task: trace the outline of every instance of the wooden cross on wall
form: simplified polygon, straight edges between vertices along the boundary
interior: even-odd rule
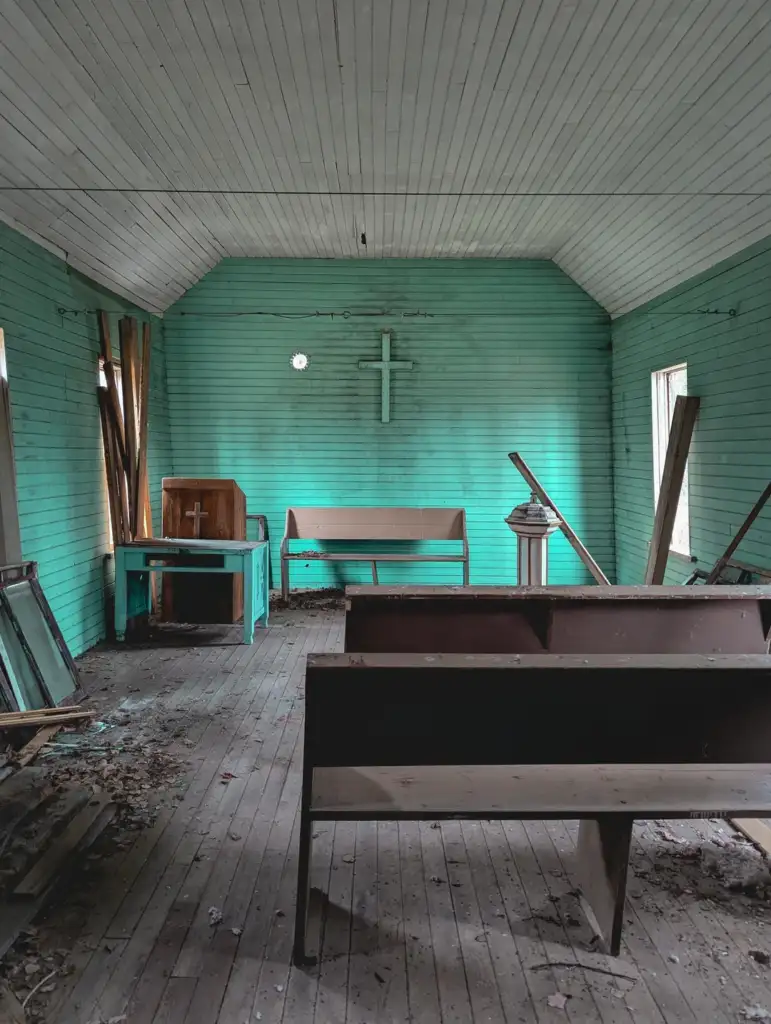
[[[185,511],[185,516],[194,520],[193,529],[194,538],[200,539],[200,522],[202,518],[208,517],[208,513],[201,510],[201,502],[195,502],[193,511]]]
[[[359,361],[359,369],[373,369],[381,371],[381,422],[386,423],[390,422],[391,374],[391,370],[411,370],[414,362],[403,360],[391,360],[390,356],[391,346],[391,337],[390,332],[383,332],[381,336],[381,361]]]

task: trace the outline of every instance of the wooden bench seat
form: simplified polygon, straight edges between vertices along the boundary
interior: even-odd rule
[[[395,814],[404,819],[584,819],[611,813],[633,814],[638,818],[699,818],[764,815],[771,806],[771,773],[763,768],[743,764],[703,766],[672,764],[664,765],[456,765],[450,774],[445,766],[328,767],[315,769],[311,809],[314,819],[340,820],[357,819],[390,820]]]
[[[320,820],[358,820],[526,818],[581,819],[575,871],[586,911],[606,950],[616,955],[620,948],[629,853],[634,819],[771,815],[771,655],[617,655],[361,654],[309,655],[306,674],[306,712],[294,956],[296,964],[307,963],[306,935],[313,822]]]
[[[462,562],[464,586],[469,583],[469,551],[466,530],[465,510],[461,508],[373,507],[292,507],[287,510],[285,533],[281,545],[281,566],[282,596],[287,600],[290,588],[289,565],[291,561],[370,562],[374,584],[378,583],[377,562]],[[422,542],[427,541],[457,541],[461,548],[457,553],[405,552],[378,550],[377,545],[389,542]],[[374,546],[372,550],[348,551],[316,550],[292,551],[291,542],[303,540],[317,542],[353,543],[368,542]]]

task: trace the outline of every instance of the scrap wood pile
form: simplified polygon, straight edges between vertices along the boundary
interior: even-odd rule
[[[78,907],[99,874],[110,870],[111,856],[131,847],[137,832],[152,825],[163,804],[175,799],[185,762],[162,750],[153,749],[145,735],[134,736],[126,726],[125,712],[94,722],[95,712],[78,706],[0,716],[0,737],[10,737],[17,744],[0,757],[11,774],[4,778],[0,769],[0,1023],[7,1004],[25,1010],[19,1021],[44,1019],[47,1004],[67,986],[64,977],[71,969],[69,950],[58,949],[62,942],[41,938],[33,924],[42,907],[51,899]],[[31,724],[42,718],[46,721],[40,726]]]
[[[83,710],[80,705],[68,707],[48,708],[17,712],[0,713],[0,732],[13,738],[5,752],[0,753],[0,782],[12,774],[15,768],[24,767],[32,761],[45,744],[53,738],[60,729],[67,725],[78,724],[93,718],[94,712]],[[27,736],[21,731],[35,728],[35,734],[19,748],[14,746],[13,739],[17,735]]]
[[[108,314],[99,310],[99,329],[101,353],[105,384],[97,389],[101,417],[112,535],[116,543],[127,543],[140,537],[152,537],[152,524],[147,465],[148,444],[151,343],[150,325],[143,322],[141,352],[139,347],[137,321],[132,317],[124,317],[119,322],[120,367],[114,363]]]

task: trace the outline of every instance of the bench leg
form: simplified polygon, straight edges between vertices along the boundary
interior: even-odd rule
[[[466,559],[463,564],[463,586],[469,586],[469,563]]]
[[[287,559],[281,557],[281,592],[283,601],[288,601],[289,597],[289,563]]]
[[[378,579],[377,566],[375,561],[373,559],[372,563],[372,570],[373,584],[378,586]]]
[[[623,814],[609,814],[597,819],[580,821],[577,852],[579,877],[583,906],[592,927],[599,937],[604,952],[616,956],[620,950],[629,855],[633,822],[633,818]]]
[[[312,770],[304,773],[299,840],[295,927],[293,955],[293,963],[299,967],[316,965],[317,956],[309,956],[306,947],[310,885],[312,834],[312,820],[310,814],[310,805],[312,778]]]

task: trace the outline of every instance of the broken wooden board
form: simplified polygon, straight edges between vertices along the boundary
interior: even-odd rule
[[[79,849],[90,844],[107,824],[115,812],[115,806],[108,795],[101,794],[92,798],[89,802],[71,822],[61,835],[13,890],[14,898],[34,899],[42,895],[49,887],[70,856]],[[102,825],[97,831],[93,831],[96,824]]]
[[[771,856],[771,826],[765,821],[761,819],[741,818],[731,819],[731,824],[739,830],[743,835],[760,848],[765,855]]]

